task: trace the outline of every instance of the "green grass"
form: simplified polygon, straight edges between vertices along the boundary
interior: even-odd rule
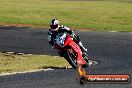
[[[33,70],[42,69],[54,67],[56,68],[57,67],[61,68],[66,67],[66,64],[69,64],[67,62],[64,58],[56,56],[40,55],[18,55],[8,54],[0,53],[0,73],[11,72],[15,72],[26,71]]]
[[[48,27],[49,23],[49,21],[53,18],[58,18],[62,23],[63,24],[68,26],[72,28],[78,29],[86,29],[100,31],[121,31],[128,32],[132,31],[132,5],[131,0],[54,0],[56,1],[52,0],[0,0],[0,24],[2,25],[7,24],[11,25],[13,24],[17,24],[32,25],[32,27]]]

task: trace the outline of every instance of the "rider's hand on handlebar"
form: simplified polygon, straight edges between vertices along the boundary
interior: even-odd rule
[[[72,32],[71,37],[75,38],[73,37],[76,37],[76,35],[77,34],[73,33]]]

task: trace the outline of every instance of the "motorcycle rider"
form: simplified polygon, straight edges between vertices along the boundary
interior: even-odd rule
[[[84,56],[86,54],[84,53],[88,50],[84,48],[84,45],[83,47],[81,40],[80,42],[80,37],[75,34],[71,29],[63,25],[60,25],[60,24],[59,20],[55,19],[52,19],[50,24],[50,28],[52,28],[48,30],[48,40],[50,45],[53,46],[54,46],[55,41],[56,37],[56,36],[58,33],[62,33],[67,32],[69,34],[70,34],[74,41],[75,42],[79,45],[83,53]],[[57,53],[61,56],[63,56],[61,52],[59,52]]]

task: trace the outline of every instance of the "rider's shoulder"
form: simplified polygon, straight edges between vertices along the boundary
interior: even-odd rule
[[[51,31],[51,29],[48,29],[48,31]]]
[[[48,29],[48,32],[52,32],[52,29]]]
[[[48,31],[48,34],[51,34],[52,32],[50,28]]]
[[[48,32],[52,30],[50,29],[48,29]]]

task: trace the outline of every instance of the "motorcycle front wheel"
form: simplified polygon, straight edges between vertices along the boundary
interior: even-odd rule
[[[64,57],[73,68],[76,69],[78,67],[77,62],[77,56],[73,49],[69,49],[65,51],[65,53]]]

